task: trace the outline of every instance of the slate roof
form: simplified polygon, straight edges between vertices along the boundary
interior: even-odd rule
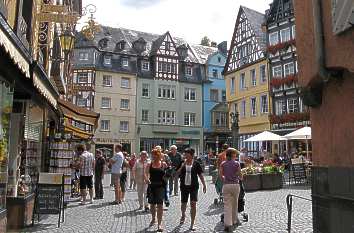
[[[241,6],[242,10],[244,11],[245,15],[250,23],[253,30],[255,32],[256,38],[261,48],[265,49],[266,47],[266,35],[262,30],[262,26],[264,23],[266,19],[264,14],[261,13],[251,9],[244,6]]]
[[[124,28],[114,28],[107,26],[101,26],[101,30],[95,34],[94,40],[90,41],[84,38],[84,37],[80,32],[77,38],[76,47],[77,48],[89,46],[93,46],[98,47],[100,51],[114,52],[116,48],[117,43],[123,40],[126,42],[125,49],[118,52],[122,54],[133,55],[139,55],[133,48],[133,42],[138,40],[142,38],[146,41],[146,50],[140,55],[146,56],[150,56],[155,54],[153,53],[157,51],[156,47],[160,45],[165,36],[168,32],[161,35],[133,30]],[[189,45],[187,41],[182,38],[172,36],[173,39],[177,47],[178,47],[184,44],[188,47],[188,55],[184,61],[188,62],[204,64],[207,62],[208,56],[217,51],[218,49],[213,47],[209,47],[200,45]],[[99,46],[100,40],[107,38],[107,46],[103,48]]]

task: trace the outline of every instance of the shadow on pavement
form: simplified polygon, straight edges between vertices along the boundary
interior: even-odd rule
[[[89,205],[88,204],[87,209],[97,209],[106,207],[111,205],[111,203],[109,202],[102,202],[104,203],[96,204]]]
[[[54,224],[47,224],[35,223],[33,227],[30,226],[22,229],[19,231],[6,231],[10,233],[27,232],[31,232],[46,231],[57,229],[57,224],[53,223]]]
[[[142,211],[132,210],[130,211],[128,211],[120,213],[114,214],[115,219],[116,218],[127,217],[129,216],[130,217],[142,215],[146,215],[150,213],[148,212]]]

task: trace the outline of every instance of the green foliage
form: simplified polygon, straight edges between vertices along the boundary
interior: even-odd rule
[[[210,46],[210,39],[206,36],[204,36],[201,41],[201,45],[206,46]]]

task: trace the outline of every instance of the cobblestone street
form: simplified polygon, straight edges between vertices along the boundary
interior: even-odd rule
[[[57,228],[57,216],[42,217],[40,224],[36,222],[35,227],[25,229],[21,232],[131,232],[154,232],[157,227],[147,228],[151,219],[149,214],[139,211],[135,211],[138,207],[136,192],[129,191],[123,204],[118,206],[109,204],[113,199],[114,194],[112,190],[109,186],[109,181],[110,175],[106,175],[105,182],[105,199],[97,201],[90,205],[80,206],[79,203],[70,203],[65,212],[65,221],[60,228]],[[286,232],[287,220],[287,213],[285,199],[289,193],[309,198],[311,192],[309,188],[298,186],[291,186],[281,190],[269,191],[259,191],[246,194],[246,209],[249,214],[249,222],[243,224],[237,228],[236,232],[272,233]],[[197,232],[223,232],[223,226],[220,222],[220,215],[222,212],[222,205],[216,206],[213,203],[214,198],[217,196],[210,177],[207,177],[208,190],[206,195],[199,193],[198,213],[196,225]],[[312,232],[312,220],[311,205],[308,201],[294,200],[293,221],[293,232],[305,233],[306,232]],[[165,209],[164,216],[165,232],[188,232],[189,220],[183,226],[179,226],[180,206],[179,197],[172,196],[171,199],[171,207]]]

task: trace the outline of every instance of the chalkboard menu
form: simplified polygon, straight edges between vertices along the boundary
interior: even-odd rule
[[[61,201],[59,197],[61,196],[62,192],[62,187],[57,185],[43,184],[39,184],[37,188],[37,192],[36,213],[39,214],[59,214],[61,209]]]
[[[296,183],[298,181],[304,180],[306,179],[306,175],[305,164],[303,163],[299,163],[295,164],[292,164],[292,167],[293,175]]]
[[[63,174],[49,173],[40,173],[38,179],[39,181],[37,185],[35,202],[33,218],[33,225],[34,223],[34,216],[37,215],[38,217],[38,221],[40,221],[40,215],[44,215],[48,214],[53,215],[58,215],[58,227],[60,227],[60,222],[64,220],[64,178]]]

